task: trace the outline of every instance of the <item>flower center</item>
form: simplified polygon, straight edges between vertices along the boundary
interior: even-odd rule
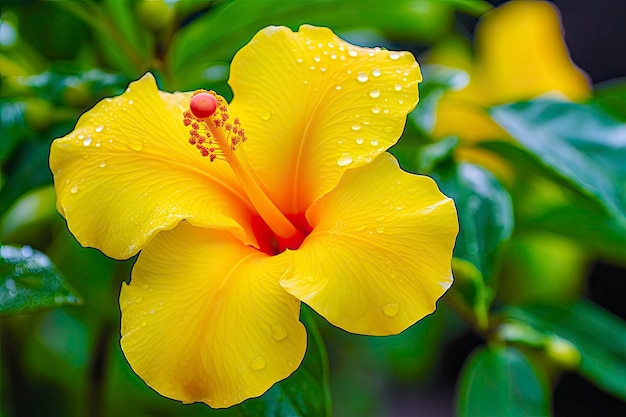
[[[302,241],[304,236],[294,225],[275,205],[256,178],[247,162],[238,158],[235,152],[239,145],[247,140],[244,129],[236,116],[231,123],[226,100],[213,91],[197,90],[190,100],[190,109],[183,113],[183,124],[190,127],[189,144],[194,146],[203,157],[208,157],[211,162],[220,159],[227,162],[237,177],[244,191],[260,216],[278,238],[287,241]]]

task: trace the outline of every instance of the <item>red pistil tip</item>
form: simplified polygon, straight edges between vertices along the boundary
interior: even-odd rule
[[[207,118],[214,114],[217,108],[217,101],[214,95],[208,93],[202,92],[204,93],[199,93],[193,96],[190,101],[190,110],[194,116],[200,119]]]

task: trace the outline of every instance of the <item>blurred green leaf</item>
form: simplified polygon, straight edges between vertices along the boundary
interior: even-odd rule
[[[419,106],[412,112],[410,116],[420,130],[429,134],[432,133],[436,120],[435,114],[438,103],[444,93],[451,90],[456,91],[464,88],[469,83],[469,77],[467,73],[461,70],[438,65],[425,65],[421,67],[423,77],[423,81],[419,84],[419,93],[420,99]]]
[[[480,347],[469,358],[461,373],[457,396],[457,416],[462,417],[488,417],[501,416],[514,417],[518,416],[523,417],[530,416],[537,417],[550,415],[550,395],[547,384],[525,355],[515,348],[511,347]]]
[[[602,112],[594,106],[568,102],[540,100],[509,104],[491,108],[490,113],[495,121],[524,146],[527,151],[543,169],[547,170],[578,192],[594,199],[622,221],[626,220],[626,140],[626,125],[620,123]],[[529,157],[518,155],[517,160]]]
[[[626,122],[626,78],[622,78],[620,79],[608,81],[594,87],[594,102],[600,106],[605,111],[609,114],[622,122]]]
[[[454,257],[468,262],[476,268],[487,284],[492,285],[494,275],[498,251],[502,243],[510,237],[514,222],[512,204],[508,193],[491,173],[479,166],[467,163],[455,164],[450,163],[439,166],[431,173],[444,193],[454,199],[459,216],[460,229],[454,252]]]
[[[179,30],[167,55],[166,60],[169,73],[177,77],[174,87],[183,89],[194,88],[193,82],[197,83],[202,80],[189,80],[187,76],[189,70],[197,74],[196,67],[202,67],[206,61],[230,61],[235,52],[243,46],[259,30],[266,26],[274,24],[288,25],[294,29],[305,23],[314,25],[329,26],[336,30],[344,28],[373,27],[386,34],[388,38],[423,40],[431,40],[443,35],[451,28],[455,6],[470,12],[467,1],[456,1],[452,3],[429,0],[396,0],[393,7],[377,0],[305,0],[293,1],[273,0],[257,1],[236,0],[222,3]],[[481,1],[477,5],[487,5]]]
[[[626,387],[624,383],[626,375],[626,323],[599,306],[587,301],[580,301],[568,306],[535,306],[508,308],[502,312],[505,317],[522,321],[541,331],[552,333],[570,342],[581,352],[581,362],[578,371],[601,388],[626,401]]]
[[[430,173],[437,182],[443,192],[454,199],[459,217],[459,232],[453,254],[454,258],[452,264],[456,280],[449,298],[463,314],[472,314],[468,319],[472,320],[479,331],[487,330],[488,312],[495,286],[494,279],[500,245],[510,237],[514,223],[512,206],[509,194],[492,174],[479,166],[467,163],[457,164],[449,161],[438,166]],[[459,295],[463,300],[462,304],[458,299]]]
[[[247,417],[289,417],[293,416],[308,417],[317,417],[330,416],[330,398],[328,382],[328,366],[325,346],[312,316],[312,312],[307,308],[302,308],[301,319],[306,326],[308,338],[308,345],[306,354],[302,364],[290,377],[276,384],[261,397],[245,401],[240,407],[243,415]]]
[[[80,300],[67,285],[62,277],[46,255],[28,246],[21,247],[7,246],[0,246],[0,313],[9,314],[24,313],[44,308],[51,308],[66,304],[79,304]]]

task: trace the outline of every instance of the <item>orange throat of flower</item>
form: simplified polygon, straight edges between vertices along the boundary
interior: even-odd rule
[[[228,111],[228,105],[225,99],[212,91],[198,90],[193,95],[190,101],[190,109],[183,113],[183,123],[190,128],[189,144],[195,147],[203,157],[208,157],[212,162],[220,158],[228,163],[238,179],[244,191],[261,218],[274,234],[279,242],[284,242],[285,247],[290,248],[299,246],[305,236],[286,215],[282,213],[269,197],[262,186],[252,173],[248,164],[243,160],[238,158],[235,152],[240,145],[248,139],[239,119],[235,117],[232,121]]]

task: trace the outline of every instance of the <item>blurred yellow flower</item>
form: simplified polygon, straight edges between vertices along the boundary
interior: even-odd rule
[[[509,136],[485,113],[485,107],[533,98],[542,95],[550,95],[576,101],[582,101],[590,97],[591,91],[586,75],[571,62],[562,34],[558,12],[552,4],[540,1],[511,1],[486,13],[475,29],[476,55],[474,60],[468,53],[461,52],[458,47],[449,45],[434,49],[428,62],[446,65],[462,69],[469,74],[469,83],[463,90],[447,92],[439,103],[433,135],[437,138],[453,135],[459,136],[466,144],[489,139],[501,139]],[[479,155],[469,147],[461,147],[459,156],[468,155],[471,159]]]
[[[57,205],[80,244],[98,248],[111,257],[123,260],[140,252],[129,285],[123,284],[120,299],[122,313],[121,346],[132,368],[150,386],[163,395],[186,402],[202,401],[213,407],[227,407],[258,395],[299,368],[306,348],[306,331],[299,321],[300,301],[305,302],[333,324],[350,332],[373,335],[397,334],[434,310],[436,301],[452,284],[450,265],[453,245],[458,229],[455,207],[430,178],[403,172],[387,151],[402,134],[407,114],[418,102],[419,67],[410,53],[356,47],[339,39],[329,29],[304,26],[297,33],[283,27],[269,27],[259,32],[233,59],[230,82],[235,97],[230,104],[214,92],[168,93],[159,91],[151,74],[131,84],[122,96],[103,100],[80,118],[73,132],[53,142],[50,158],[57,196]]]

